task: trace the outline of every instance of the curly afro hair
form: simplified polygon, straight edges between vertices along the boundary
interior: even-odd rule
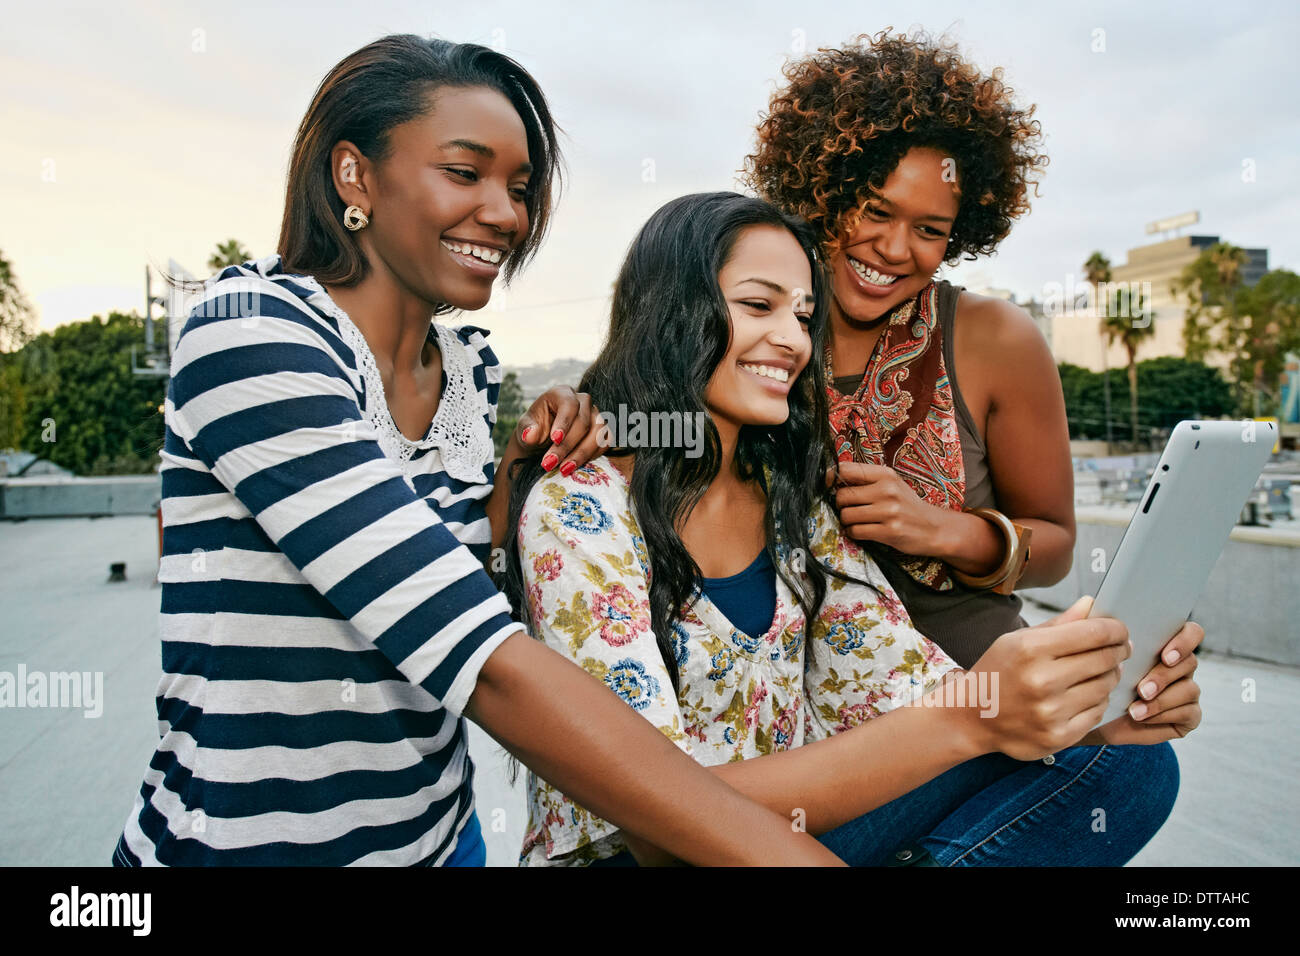
[[[812,223],[825,238],[828,252],[834,254],[858,226],[868,197],[879,189],[911,147],[932,147],[954,158],[961,200],[945,254],[945,262],[992,252],[1009,231],[1013,221],[1029,210],[1028,193],[1048,159],[1040,150],[1040,124],[1032,118],[1035,108],[1018,109],[998,67],[988,77],[962,58],[953,45],[935,41],[925,34],[891,35],[887,29],[874,37],[862,34],[843,49],[822,49],[785,67],[786,88],[776,91],[758,128],[758,150],[746,158],[742,177],[760,196]]]

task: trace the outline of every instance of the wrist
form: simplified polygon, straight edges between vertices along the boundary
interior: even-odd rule
[[[953,670],[940,684],[933,688],[919,702],[940,725],[935,733],[935,738],[948,741],[952,749],[951,756],[958,764],[998,750],[995,731],[991,718],[980,715],[988,709],[993,714],[997,714],[997,701],[982,701],[979,692],[980,678],[978,672]],[[987,690],[989,681],[984,682]]]
[[[944,553],[935,555],[957,570],[970,575],[979,576],[988,574],[998,567],[1004,558],[1005,542],[995,527],[981,517],[965,512],[950,511],[946,519],[946,533],[940,536],[944,544]]]

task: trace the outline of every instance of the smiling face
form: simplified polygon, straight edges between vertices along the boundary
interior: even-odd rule
[[[870,323],[918,294],[927,285],[942,262],[958,207],[960,194],[952,172],[952,161],[941,151],[920,147],[909,150],[878,192],[868,200],[865,215],[844,246],[831,260],[835,312],[850,322]]]
[[[737,425],[777,425],[789,418],[788,393],[810,360],[812,345],[807,322],[812,314],[812,271],[807,257],[793,234],[777,226],[763,225],[747,227],[736,239],[730,257],[718,274],[719,287],[728,305],[731,327],[731,345],[711,377],[706,393],[706,405],[714,417]]]
[[[344,141],[331,154],[342,201],[361,206],[371,222],[356,235],[373,266],[386,268],[401,284],[430,304],[444,303],[466,310],[481,309],[489,300],[493,282],[509,252],[522,242],[530,229],[525,198],[531,172],[525,126],[510,101],[493,88],[441,88],[430,96],[431,111],[390,130],[390,153],[383,162],[373,163]]]

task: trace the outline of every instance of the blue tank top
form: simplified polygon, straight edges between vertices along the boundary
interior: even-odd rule
[[[734,575],[720,578],[701,578],[701,589],[735,627],[749,637],[762,637],[770,628],[776,611],[776,572],[767,550],[763,549],[749,567]]]

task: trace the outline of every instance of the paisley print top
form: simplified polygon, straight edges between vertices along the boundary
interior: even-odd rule
[[[952,391],[943,355],[942,329],[938,322],[938,291],[932,281],[912,300],[895,309],[876,344],[859,387],[852,395],[842,395],[830,383],[830,345],[826,351],[828,397],[836,457],[841,460],[885,465],[894,469],[923,500],[939,507],[962,511],[965,489],[965,477]],[[953,587],[945,564],[936,558],[899,556],[899,564],[916,580],[940,591]]]

